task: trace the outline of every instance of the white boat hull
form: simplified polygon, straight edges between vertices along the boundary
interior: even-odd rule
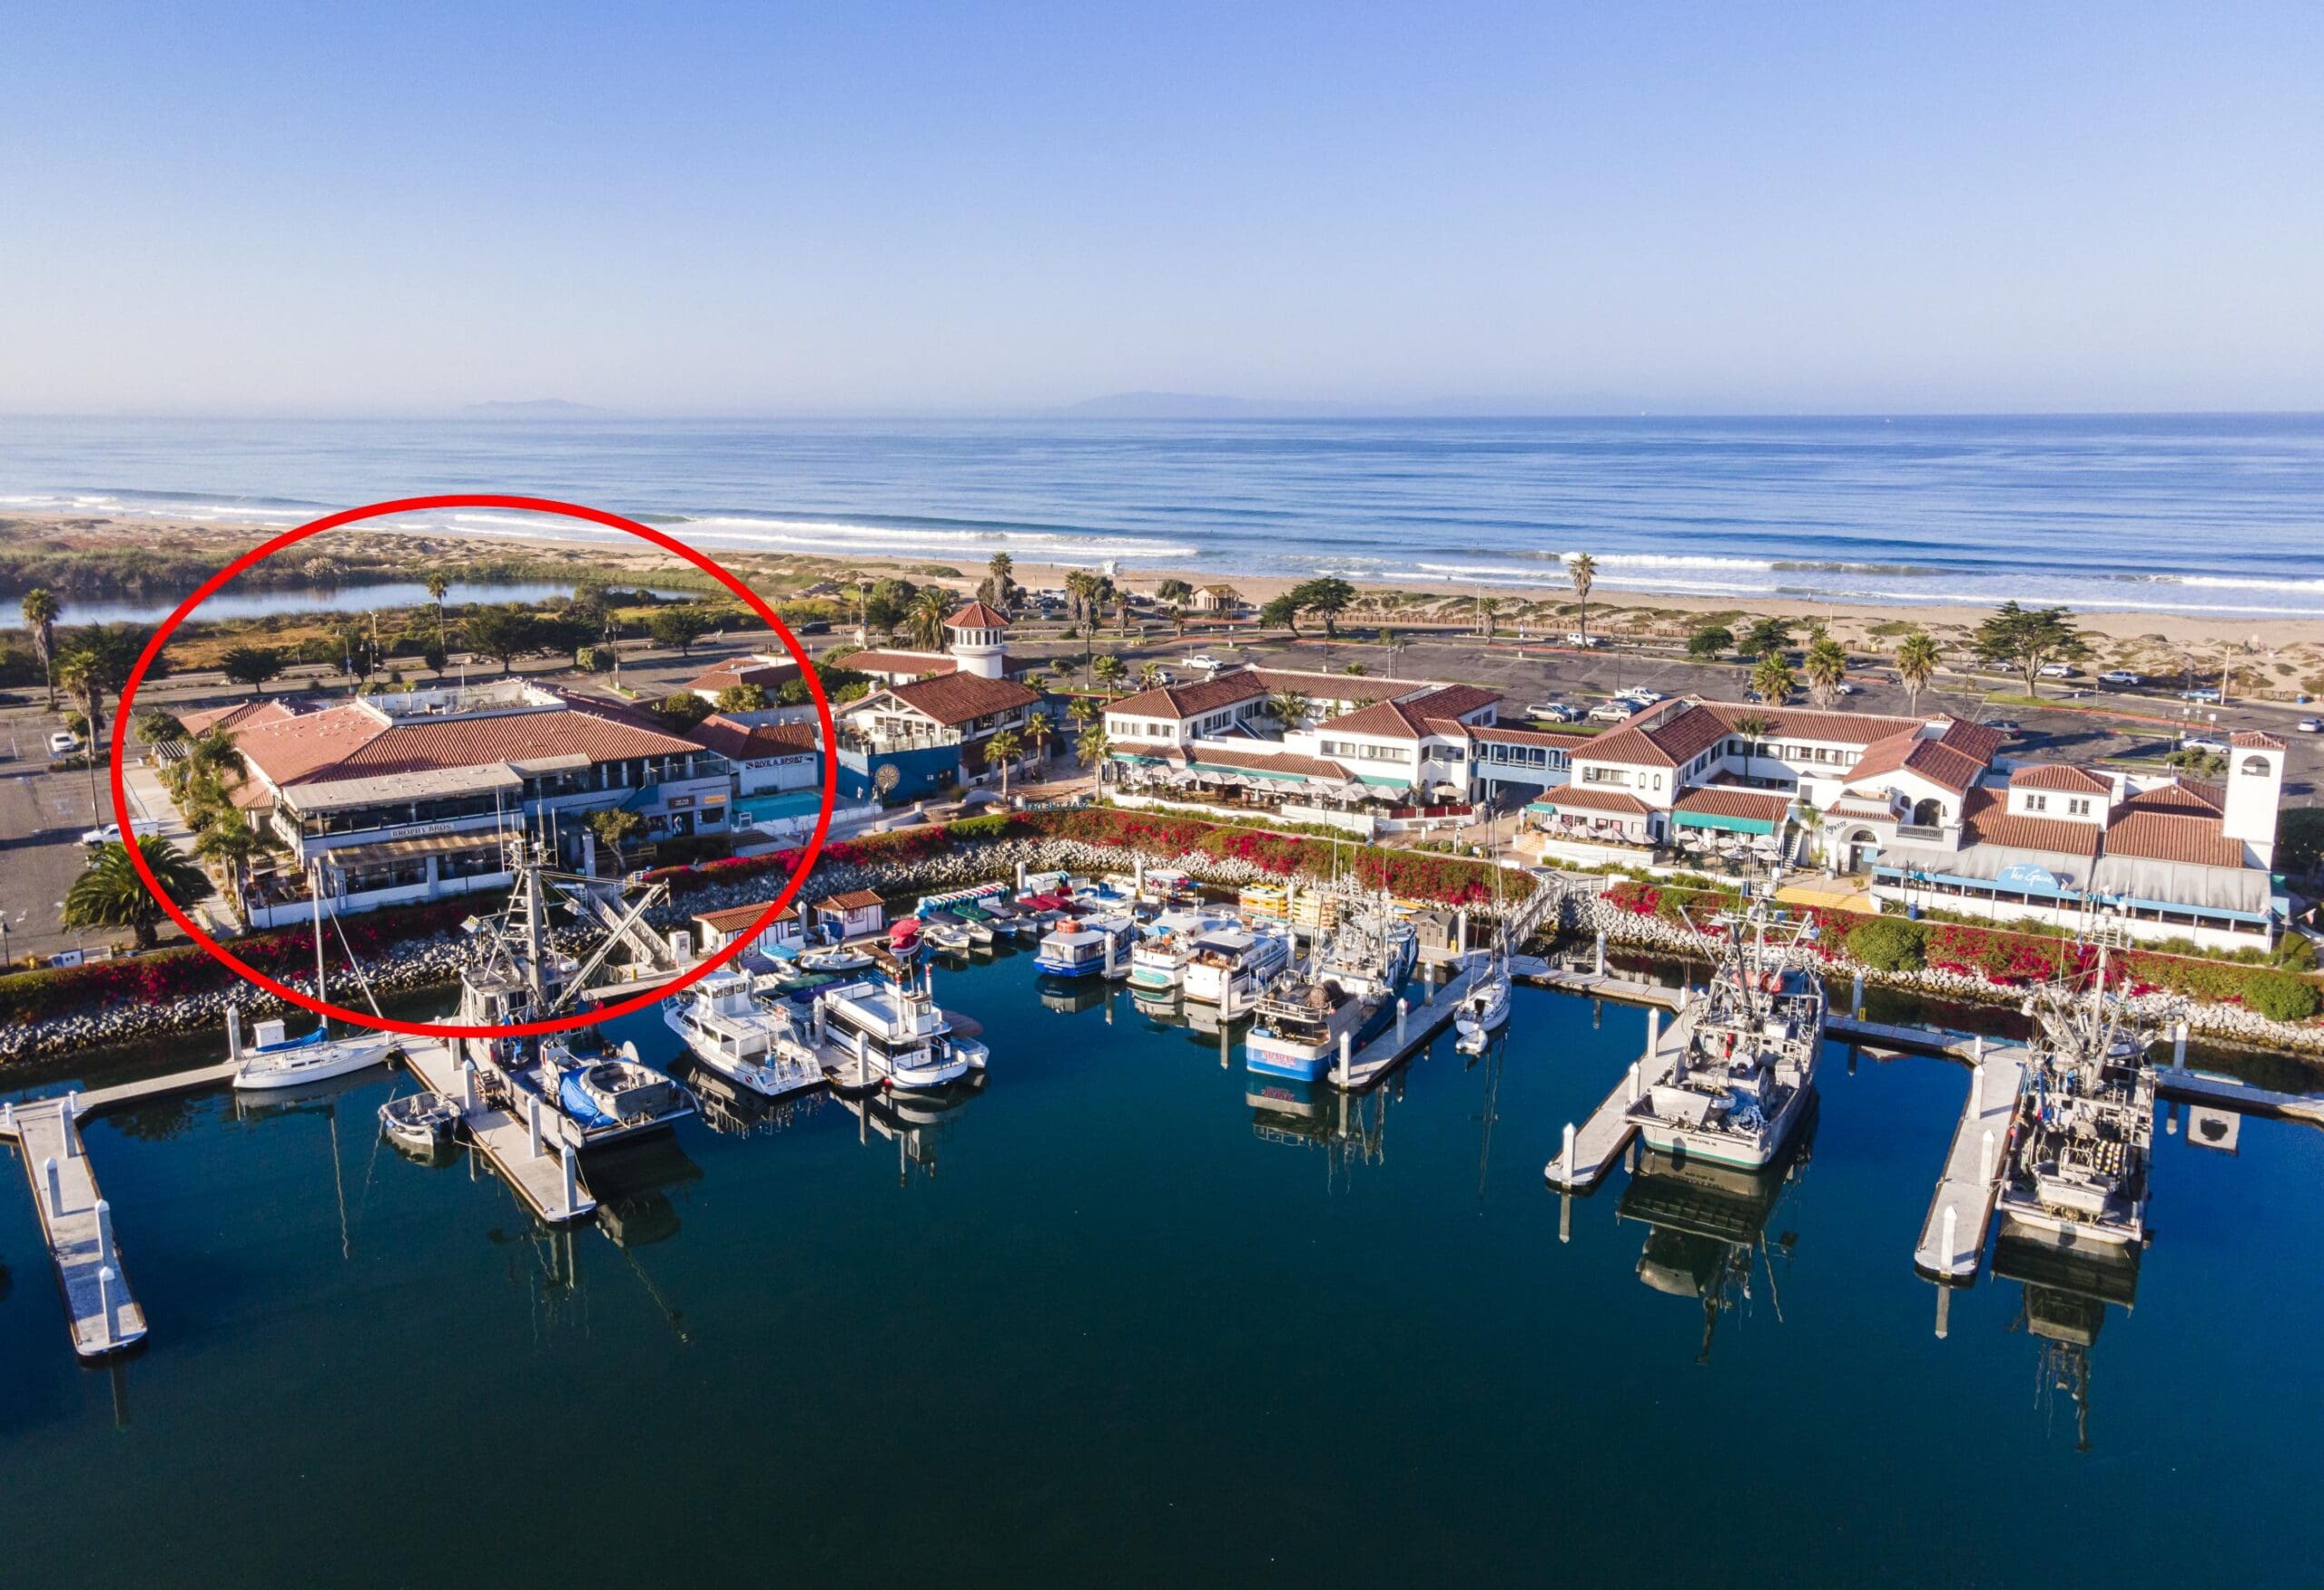
[[[286,1089],[354,1075],[386,1063],[393,1044],[390,1034],[375,1033],[330,1040],[312,1047],[247,1056],[231,1083],[236,1091],[256,1092]]]
[[[1805,1114],[1804,1105],[1813,1091],[1812,1071],[1792,1093],[1781,1113],[1759,1134],[1751,1135],[1692,1127],[1649,1117],[1639,1122],[1639,1138],[1649,1149],[1686,1161],[1696,1161],[1750,1171],[1763,1170],[1780,1158]]]

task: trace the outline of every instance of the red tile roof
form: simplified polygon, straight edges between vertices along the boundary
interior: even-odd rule
[[[199,735],[211,728],[222,726],[232,730],[257,723],[279,721],[293,715],[292,709],[281,699],[269,699],[262,701],[247,701],[226,707],[204,709],[179,714],[180,721],[189,735]]]
[[[1968,791],[1984,773],[1987,763],[1939,740],[1926,739],[1910,729],[1869,746],[1846,775],[1845,784],[1848,787],[1901,770],[1909,771],[1956,794]]]
[[[981,601],[971,601],[951,613],[945,621],[946,627],[963,629],[1005,630],[1010,622],[1007,616]]]
[[[1256,671],[1241,668],[1196,683],[1161,687],[1130,695],[1106,704],[1106,712],[1179,721],[1198,716],[1267,695],[1269,689]]]
[[[717,692],[737,684],[754,684],[771,690],[799,677],[802,672],[797,663],[787,660],[773,662],[746,657],[728,661],[713,666],[689,682],[684,688],[690,691]]]
[[[901,651],[862,651],[843,657],[832,666],[862,672],[885,674],[906,674],[914,677],[949,674],[958,670],[958,660],[945,654]]]
[[[1260,667],[1252,669],[1269,692],[1293,691],[1320,701],[1365,703],[1423,692],[1433,688],[1431,682]]]
[[[1475,712],[1502,699],[1499,693],[1472,686],[1456,685],[1439,688],[1408,699],[1380,701],[1327,721],[1322,727],[1354,733],[1401,739],[1419,739],[1433,734],[1462,735],[1465,728],[1457,721],[1465,713]]]
[[[2230,744],[2234,749],[2283,751],[2288,749],[2285,741],[2272,733],[2258,731],[2242,731],[2230,736]]]
[[[1939,738],[1940,742],[1981,762],[1989,764],[2008,739],[2007,735],[1997,730],[1964,720],[1951,720]]]
[[[1185,752],[1188,760],[1197,763],[1287,773],[1337,781],[1352,777],[1336,762],[1292,753],[1233,751],[1206,746]]]
[[[2220,819],[2214,816],[2184,815],[2151,810],[2120,811],[2104,834],[2107,854],[2170,862],[2226,868],[2240,868],[2245,860],[2242,842],[2223,835]]]
[[[712,911],[695,913],[693,919],[719,933],[729,934],[746,927],[764,909],[769,902],[761,902]],[[775,923],[797,919],[798,913],[795,906],[785,906],[774,918]]]
[[[876,893],[866,888],[838,893],[825,897],[815,903],[818,908],[842,912],[848,912],[881,905],[881,898]]]
[[[1468,737],[1474,741],[1540,746],[1573,751],[1585,749],[1593,744],[1597,737],[1593,735],[1538,731],[1495,725],[1468,725]]]
[[[1964,829],[1969,841],[2093,858],[2097,855],[2103,829],[2099,824],[2009,813],[2004,797],[1988,789],[1973,790],[1964,801]]]
[[[249,724],[235,731],[236,744],[251,765],[278,789],[320,774],[331,774],[342,760],[386,730],[384,715],[357,702],[343,702],[317,712]]]
[[[2012,771],[2009,780],[2009,788],[2053,791],[2112,795],[2114,788],[2112,779],[2071,763],[2021,764]]]
[[[469,717],[396,721],[359,701],[237,731],[237,744],[249,761],[277,788],[307,782],[475,767],[582,754],[594,761],[694,755],[701,747],[598,703],[572,701],[561,708]]]
[[[685,736],[698,745],[738,761],[770,759],[813,751],[817,748],[818,728],[812,722],[747,725],[721,714],[713,714]]]
[[[2215,816],[2224,813],[2224,796],[2217,787],[2183,777],[2170,783],[2132,793],[2117,810]]]
[[[1780,794],[1719,787],[1703,787],[1689,790],[1675,802],[1675,810],[1703,815],[1781,823],[1787,815],[1792,803],[1790,797]]]
[[[958,727],[982,716],[1039,703],[1041,695],[1018,681],[960,673],[888,687],[883,693],[944,726]]]
[[[1578,786],[1566,786],[1545,791],[1539,800],[1563,810],[1603,811],[1630,815],[1645,815],[1652,810],[1635,796],[1621,790]]]

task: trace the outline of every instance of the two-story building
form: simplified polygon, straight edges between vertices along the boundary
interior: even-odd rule
[[[842,800],[897,801],[932,794],[985,772],[984,746],[1004,729],[1022,733],[1043,696],[1018,681],[962,672],[884,687],[841,708],[838,717],[837,775]]]
[[[1037,665],[1029,661],[1010,657],[1006,649],[1009,617],[986,603],[971,600],[952,612],[944,621],[945,650],[937,652],[889,648],[862,650],[841,657],[835,665],[871,676],[875,682],[891,685],[961,673],[990,679],[1009,678]]]
[[[740,685],[755,685],[764,692],[770,702],[783,686],[801,677],[802,672],[797,662],[785,654],[756,653],[719,662],[690,680],[684,688],[714,706],[721,692]]]
[[[726,831],[733,776],[724,758],[612,707],[512,679],[480,686],[406,692],[249,715],[230,729],[248,770],[236,803],[271,829],[290,850],[290,864],[262,870],[245,911],[257,927],[301,918],[309,869],[320,866],[324,886],[342,912],[453,896],[508,882],[505,841],[528,826],[552,839],[565,865],[594,870],[598,847],[588,817],[614,807],[636,812],[648,839]]]

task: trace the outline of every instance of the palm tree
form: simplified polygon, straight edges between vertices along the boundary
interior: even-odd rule
[[[163,908],[135,869],[124,846],[117,840],[102,846],[94,855],[66,892],[63,919],[64,927],[77,928],[129,928],[139,948],[152,948],[158,940],[158,925],[163,918]],[[180,909],[214,892],[202,868],[158,834],[137,839],[140,853],[162,890]]]
[[[921,590],[913,599],[907,612],[906,623],[909,634],[915,644],[927,651],[940,651],[943,645],[945,620],[951,609],[944,593],[932,587]]]
[[[1046,767],[1049,746],[1057,733],[1051,715],[1045,709],[1030,712],[1026,722],[1025,736],[1032,747],[1035,757]]]
[[[1750,777],[1750,764],[1758,752],[1760,744],[1772,731],[1771,721],[1755,713],[1738,718],[1733,725],[1736,731],[1745,741],[1745,778]]]
[[[1475,599],[1474,605],[1482,636],[1489,642],[1495,636],[1495,616],[1501,604],[1498,599],[1489,596],[1482,596]]]
[[[1091,667],[1099,682],[1109,689],[1117,688],[1125,672],[1125,666],[1118,657],[1109,653],[1097,658]]]
[[[1092,722],[1099,718],[1101,712],[1099,705],[1091,698],[1078,695],[1068,703],[1067,713],[1079,731],[1087,732]]]
[[[1896,652],[1896,665],[1900,682],[1907,694],[1909,710],[1917,714],[1917,701],[1932,681],[1939,662],[1939,647],[1925,631],[1915,629],[1902,638]]]
[[[149,746],[163,744],[187,738],[183,722],[165,709],[155,707],[148,709],[139,716],[136,726],[139,736]]]
[[[1803,670],[1807,678],[1811,702],[1821,708],[1828,709],[1837,698],[1837,688],[1845,677],[1847,659],[1844,649],[1827,635],[1817,639],[1808,649],[1803,660]]]
[[[110,673],[103,660],[92,652],[74,652],[63,658],[55,669],[57,678],[79,702],[84,738],[92,808],[95,821],[103,821],[96,774],[99,741],[104,735],[103,704],[110,693]]]
[[[982,749],[982,760],[988,770],[998,770],[1000,777],[1000,793],[1004,801],[1008,795],[1010,767],[1022,754],[1023,746],[1022,738],[1017,730],[1004,728],[989,738]]]
[[[1285,690],[1275,692],[1269,697],[1264,709],[1268,715],[1281,723],[1286,731],[1297,727],[1313,710],[1313,702],[1306,695],[1295,690]]]
[[[1796,688],[1796,677],[1789,664],[1779,655],[1771,653],[1762,657],[1750,675],[1752,687],[1768,705],[1781,706],[1787,702]]]
[[[1593,584],[1596,566],[1594,557],[1586,552],[1575,555],[1569,563],[1569,575],[1580,604],[1579,630],[1586,647],[1588,635],[1588,604]]]
[[[268,847],[264,834],[233,813],[220,815],[202,828],[192,849],[198,859],[222,869],[231,892],[230,898],[239,907],[244,897],[244,884],[251,862]]]
[[[182,764],[190,776],[212,778],[224,786],[240,785],[247,775],[248,764],[231,732],[222,725],[213,725],[188,740]]]
[[[1140,667],[1137,675],[1137,681],[1141,690],[1150,690],[1160,686],[1162,671],[1158,663],[1149,661]]]
[[[1011,611],[1016,586],[1013,578],[1013,559],[1006,551],[993,554],[988,564],[988,577],[980,592],[983,600],[1004,613]]]
[[[47,692],[47,710],[53,712],[55,704],[54,662],[55,622],[61,613],[61,604],[57,597],[45,587],[35,587],[25,592],[21,601],[22,616],[44,670]]]
[[[1109,739],[1102,726],[1093,725],[1083,731],[1078,742],[1077,756],[1081,764],[1098,770],[1099,782],[1103,782],[1103,764],[1110,750]]]
[[[428,574],[425,582],[425,587],[430,601],[436,605],[438,646],[446,644],[446,618],[445,603],[451,583],[448,577],[438,571]]]

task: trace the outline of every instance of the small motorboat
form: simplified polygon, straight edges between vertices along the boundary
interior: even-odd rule
[[[917,947],[923,925],[917,917],[901,918],[891,924],[887,933],[890,949],[899,955],[908,955]]]
[[[798,963],[807,970],[819,973],[843,974],[864,970],[874,965],[872,956],[863,950],[847,945],[837,945],[803,952]]]
[[[635,1044],[624,1043],[617,1057],[574,1065],[558,1075],[556,1104],[565,1114],[590,1132],[617,1128],[640,1129],[667,1124],[693,1111],[691,1102],[678,1085],[668,1076],[637,1060]]]
[[[440,1153],[448,1145],[461,1112],[453,1099],[428,1090],[392,1099],[380,1105],[379,1113],[384,1132],[398,1147],[424,1157]]]
[[[975,938],[969,924],[956,914],[947,911],[934,911],[923,917],[923,937],[940,950],[956,954],[964,954],[975,945]]]

